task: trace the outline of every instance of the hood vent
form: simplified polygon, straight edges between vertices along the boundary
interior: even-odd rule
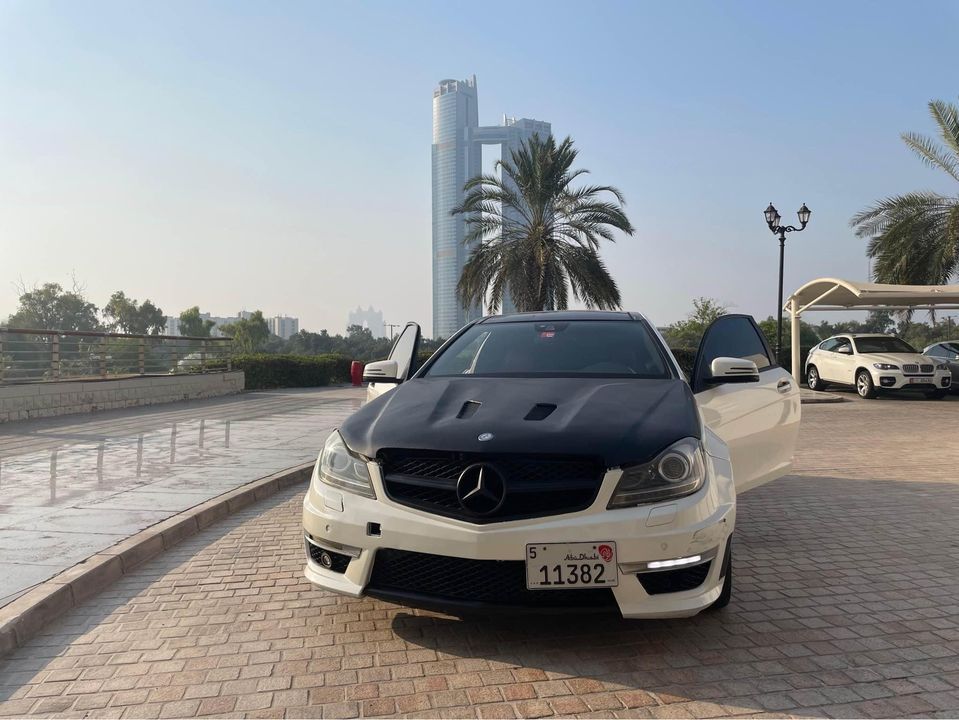
[[[481,405],[481,403],[477,401],[465,401],[456,417],[459,419],[466,419],[474,415]]]
[[[524,419],[531,421],[539,421],[544,419],[550,415],[557,407],[555,404],[545,404],[541,403],[533,406],[533,407],[527,414]]]

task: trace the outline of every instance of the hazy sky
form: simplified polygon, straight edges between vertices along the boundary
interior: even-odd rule
[[[655,2],[176,2],[0,0],[0,319],[16,308],[15,284],[78,279],[101,307],[114,289],[155,301],[170,315],[192,305],[222,316],[244,308],[299,316],[305,329],[343,332],[350,308],[372,304],[392,323],[416,319],[430,332],[430,161],[432,89],[442,79],[478,75],[480,124],[497,124],[503,113],[551,121],[555,134],[573,136],[594,181],[619,186],[637,233],[604,250],[627,306],[662,324],[684,317],[694,296],[711,296],[761,318],[775,312],[777,243],[763,223],[762,211],[771,200],[790,223],[803,201],[814,211],[808,230],[787,240],[787,290],[815,276],[867,277],[864,245],[848,228],[850,215],[883,195],[924,188],[955,190],[910,154],[898,137],[903,130],[932,131],[925,103],[959,96],[959,5],[948,2]]]

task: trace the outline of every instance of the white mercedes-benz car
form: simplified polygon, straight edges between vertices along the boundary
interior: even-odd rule
[[[806,360],[805,371],[808,387],[813,390],[824,390],[829,384],[852,385],[862,398],[875,398],[882,391],[905,390],[922,390],[930,400],[944,397],[951,385],[952,377],[948,364],[939,359],[922,354],[903,340],[894,336],[877,334],[842,334],[828,338],[812,348]]]
[[[588,311],[521,314],[483,318],[464,327],[414,372],[420,328],[410,323],[394,345],[389,359],[366,366],[372,399],[330,435],[319,456],[303,506],[307,578],[320,587],[355,597],[367,595],[398,603],[458,613],[495,610],[618,610],[626,618],[679,617],[728,604],[732,588],[732,543],[738,494],[781,476],[790,468],[800,420],[799,391],[789,374],[775,363],[774,356],[751,316],[727,315],[714,322],[704,335],[691,377],[687,378],[655,328],[637,313]]]

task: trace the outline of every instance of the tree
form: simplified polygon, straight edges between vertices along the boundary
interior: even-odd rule
[[[59,283],[46,283],[29,291],[21,285],[18,310],[9,318],[8,327],[19,328],[70,331],[94,331],[99,329],[98,310],[96,306],[85,298],[82,288],[75,286],[72,291],[66,291]]]
[[[166,322],[163,312],[148,299],[141,305],[136,300],[127,298],[124,292],[118,291],[111,296],[109,301],[103,309],[103,315],[108,321],[108,326],[111,330],[134,334],[159,334],[165,330]]]
[[[850,222],[860,237],[870,237],[866,255],[874,259],[873,275],[876,281],[897,284],[944,284],[957,275],[959,268],[959,196],[948,196],[926,191],[888,197],[854,216]],[[942,101],[929,102],[929,111],[938,127],[938,134],[944,145],[929,137],[915,133],[905,133],[901,136],[906,145],[929,166],[944,172],[959,183],[959,106]]]
[[[708,326],[718,318],[728,313],[728,307],[713,298],[701,297],[693,300],[694,309],[688,314],[687,319],[671,324],[664,329],[664,335],[669,346],[675,348],[687,348],[694,349],[698,347],[700,341]]]
[[[201,318],[199,306],[195,306],[180,313],[179,320],[179,330],[181,335],[195,337],[209,337],[215,324],[212,320]]]
[[[505,160],[496,161],[500,175],[483,175],[468,181],[464,188],[466,195],[462,204],[452,212],[465,215],[468,227],[465,243],[474,248],[458,283],[458,295],[466,308],[486,302],[492,312],[498,312],[507,291],[519,311],[566,309],[570,292],[588,307],[614,309],[620,306],[620,291],[597,252],[601,240],[615,241],[613,229],[632,235],[634,231],[622,208],[626,201],[615,187],[590,185],[574,188],[572,182],[589,171],[571,168],[578,154],[569,136],[558,145],[552,135],[543,140],[536,134]],[[608,193],[614,200],[602,199]]]
[[[253,353],[259,351],[270,338],[270,331],[261,311],[257,310],[248,318],[242,318],[233,323],[223,325],[219,328],[224,334],[233,338],[234,347],[236,351],[244,353]]]
[[[815,328],[800,319],[800,348],[806,349],[818,343],[828,335],[820,337]],[[760,321],[758,325],[772,348],[775,352],[778,327],[777,317],[769,316],[764,320]],[[784,330],[782,354],[782,358],[788,358],[791,351],[791,319],[786,317],[783,324]]]

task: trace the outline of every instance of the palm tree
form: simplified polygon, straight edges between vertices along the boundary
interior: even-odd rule
[[[888,197],[853,217],[851,223],[860,237],[870,237],[867,255],[874,260],[873,275],[876,281],[899,284],[944,284],[957,275],[959,268],[959,196],[948,196],[928,191]],[[929,102],[929,110],[937,125],[944,146],[932,138],[916,133],[903,133],[902,139],[928,166],[945,172],[959,183],[959,106],[942,101]]]
[[[491,312],[498,312],[507,291],[519,311],[567,309],[570,291],[589,308],[612,309],[620,307],[620,292],[598,253],[600,240],[615,241],[613,229],[632,235],[634,231],[622,208],[626,201],[615,187],[588,185],[572,188],[573,181],[589,171],[571,168],[578,154],[569,136],[558,145],[553,137],[534,136],[511,154],[511,159],[496,162],[500,175],[483,175],[466,182],[464,203],[452,212],[466,215],[468,227],[465,243],[475,248],[463,269],[457,290],[465,308],[481,304],[485,300]],[[604,194],[613,195],[612,199],[603,199]]]

